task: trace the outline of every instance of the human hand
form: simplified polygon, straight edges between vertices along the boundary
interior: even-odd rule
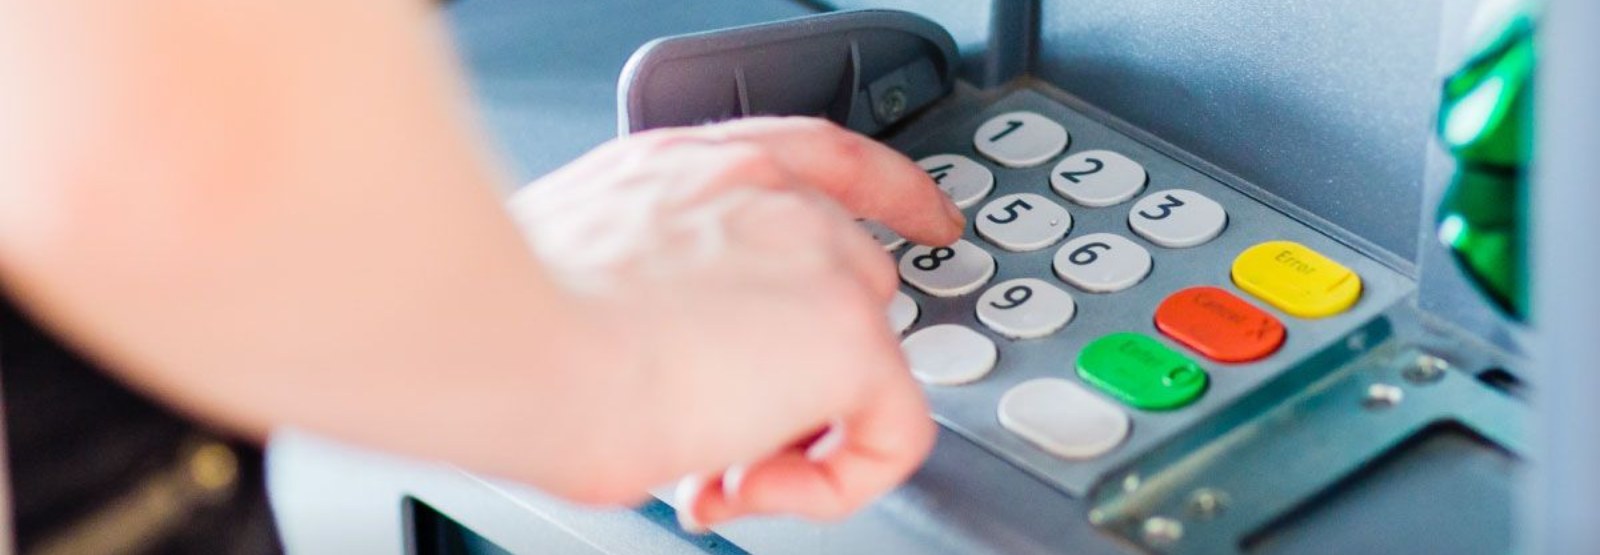
[[[584,404],[591,446],[580,449],[583,472],[544,487],[581,501],[613,503],[637,500],[649,488],[683,476],[677,506],[686,528],[696,529],[748,514],[787,513],[816,518],[841,518],[903,481],[930,451],[936,431],[885,315],[898,281],[895,265],[853,218],[876,219],[914,242],[941,245],[955,241],[965,224],[960,213],[920,168],[893,150],[821,120],[806,118],[753,118],[715,125],[653,131],[614,141],[519,192],[511,206],[545,268],[573,297],[572,325],[585,328],[584,366],[558,370],[576,374],[569,402]]]

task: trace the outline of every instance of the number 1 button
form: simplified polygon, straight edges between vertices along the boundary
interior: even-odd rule
[[[915,246],[907,250],[900,259],[899,270],[902,277],[906,282],[930,295],[942,297],[959,296],[975,290],[988,281],[995,274],[995,262],[992,256],[980,248],[965,240],[960,240],[948,247]]]
[[[1065,150],[1069,142],[1069,133],[1059,124],[1034,112],[1018,111],[1003,114],[993,117],[980,126],[974,134],[974,146],[980,153],[1002,165],[1015,168],[1036,166],[1045,162]]]
[[[978,234],[994,244],[1011,251],[1028,251],[1040,249],[1050,246],[1065,236],[1072,226],[1072,217],[1066,209],[1038,194],[1020,193],[1000,197],[988,204],[978,212],[975,225]]]

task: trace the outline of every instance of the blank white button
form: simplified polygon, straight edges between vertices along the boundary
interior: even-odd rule
[[[902,277],[906,282],[931,295],[945,297],[962,295],[975,290],[988,281],[995,274],[995,263],[993,257],[982,249],[965,240],[960,240],[948,247],[932,247],[917,245],[907,250],[900,259],[899,270]]]
[[[1062,160],[1051,170],[1050,183],[1056,192],[1074,203],[1091,207],[1102,207],[1117,204],[1131,199],[1143,190],[1148,180],[1147,172],[1140,164],[1119,153],[1105,150],[1090,150],[1076,153]]]
[[[974,134],[974,145],[981,154],[1007,167],[1030,167],[1044,163],[1064,150],[1069,143],[1069,135],[1066,129],[1056,122],[1036,113],[1024,111],[1003,114],[993,117],[980,126]]]
[[[1062,239],[1072,227],[1072,218],[1067,209],[1040,195],[1028,193],[1020,193],[1000,197],[985,205],[977,214],[975,227],[980,236],[1009,251],[1027,251],[1045,248]]]
[[[875,221],[865,220],[861,222],[863,226],[886,251],[891,251],[899,247],[907,241],[893,230]]]
[[[914,299],[902,292],[896,291],[889,307],[888,315],[892,329],[898,334],[903,334],[915,321],[919,315],[920,310]]]
[[[1060,329],[1071,320],[1075,312],[1075,302],[1068,293],[1047,282],[1032,278],[1020,278],[999,283],[982,294],[977,301],[977,317],[983,324],[1004,336],[1017,339],[1042,337]]]
[[[994,189],[995,177],[989,169],[967,157],[953,154],[938,154],[921,159],[916,163],[930,175],[939,188],[947,194],[958,207],[965,208],[972,206],[988,195]]]
[[[1129,418],[1123,410],[1072,382],[1057,378],[1040,378],[1018,384],[1005,393],[1000,400],[997,413],[1001,425],[1035,446],[1062,458],[1079,460],[1093,458],[1104,454],[1117,446],[1128,436],[1131,426]]]
[[[1058,276],[1066,282],[1086,291],[1102,293],[1114,292],[1129,288],[1143,280],[1150,273],[1153,264],[1151,256],[1145,248],[1121,236],[1109,233],[1096,233],[1077,238],[1068,242],[1054,256],[1053,267]]]
[[[919,330],[902,341],[902,348],[905,353],[914,376],[921,382],[934,385],[959,385],[973,382],[985,377],[994,367],[998,357],[996,346],[990,339],[966,327],[952,324],[941,324]]]
[[[1172,189],[1152,193],[1134,204],[1129,213],[1129,225],[1136,233],[1153,243],[1167,248],[1182,248],[1200,245],[1218,236],[1227,225],[1227,213],[1220,204],[1195,191],[1180,189]]]

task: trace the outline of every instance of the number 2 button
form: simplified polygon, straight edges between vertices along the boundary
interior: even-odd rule
[[[988,204],[978,212],[975,226],[978,234],[1002,248],[1012,251],[1028,251],[1040,249],[1050,246],[1066,235],[1072,226],[1072,217],[1066,209],[1040,195],[1028,193],[1001,196]]]
[[[998,115],[988,120],[977,129],[974,135],[974,145],[978,152],[1002,165],[1014,168],[1035,166],[1044,163],[1064,150],[1069,142],[1069,134],[1061,125],[1037,113],[1024,111],[1017,111]]]
[[[899,263],[900,274],[906,282],[930,295],[942,297],[958,296],[974,291],[988,281],[995,274],[995,262],[992,256],[980,248],[965,240],[960,240],[947,247],[932,247],[920,245],[908,249],[902,256]]]
[[[1128,239],[1111,233],[1097,233],[1084,236],[1070,241],[1057,251],[1053,264],[1054,270],[1061,279],[1074,286],[1089,292],[1104,293],[1121,291],[1139,283],[1150,273],[1153,265],[1152,259],[1147,250]]]
[[[977,300],[977,317],[984,325],[1005,336],[1017,339],[1042,337],[1062,328],[1071,320],[1075,312],[1075,302],[1068,293],[1042,280],[1030,278],[1019,278],[1000,283],[986,291]]]
[[[1183,248],[1201,245],[1218,236],[1227,225],[1227,213],[1220,204],[1194,191],[1182,189],[1172,189],[1152,193],[1134,204],[1129,213],[1129,226],[1139,235],[1153,243],[1168,248]]]

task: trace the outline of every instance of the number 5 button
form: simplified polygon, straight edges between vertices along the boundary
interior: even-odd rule
[[[1151,256],[1146,249],[1121,236],[1109,233],[1097,233],[1084,236],[1070,241],[1057,251],[1053,264],[1055,272],[1061,279],[1074,286],[1089,292],[1105,293],[1121,291],[1139,283],[1150,273],[1153,264]]]
[[[974,291],[988,281],[995,274],[995,262],[992,256],[980,248],[965,240],[960,240],[948,247],[915,246],[907,250],[900,259],[899,270],[902,277],[906,282],[930,295],[944,297],[958,296]]]
[[[1205,243],[1218,236],[1227,225],[1227,214],[1221,205],[1197,192],[1181,189],[1172,189],[1152,193],[1134,204],[1129,213],[1129,226],[1140,236],[1160,246],[1171,248],[1183,248],[1196,246]]]
[[[1067,234],[1072,224],[1072,218],[1066,209],[1042,196],[1029,193],[1020,193],[1001,197],[991,202],[978,212],[975,225],[978,233],[986,239],[1005,249],[1012,251],[1027,251],[1045,248],[1059,240]]]
[[[1068,293],[1042,280],[1030,278],[1022,278],[1005,281],[992,287],[977,299],[977,317],[981,322],[1001,335],[1016,339],[1041,337],[1059,330],[1071,320],[1075,312],[1075,302]]]

